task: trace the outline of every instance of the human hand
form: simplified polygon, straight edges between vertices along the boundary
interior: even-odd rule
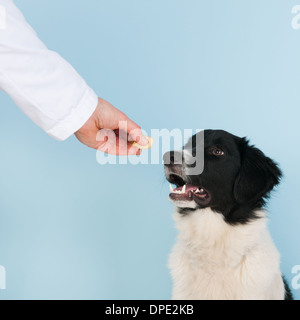
[[[131,120],[122,112],[103,99],[99,98],[97,107],[91,117],[87,121],[75,134],[78,140],[89,147],[108,153],[118,155],[139,155],[142,151],[135,146],[131,146],[133,141],[137,142],[141,145],[148,145],[148,139],[143,135],[139,126]]]

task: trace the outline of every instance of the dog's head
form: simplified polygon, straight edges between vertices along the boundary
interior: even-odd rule
[[[166,179],[176,187],[171,187],[170,199],[177,206],[180,213],[186,213],[200,208],[211,207],[213,210],[223,214],[226,221],[231,224],[244,223],[256,217],[254,210],[263,207],[270,192],[279,182],[282,174],[280,170],[273,160],[267,157],[258,149],[250,145],[245,138],[240,138],[222,130],[205,130],[200,139],[204,139],[203,143],[198,143],[197,139],[199,134],[193,136],[182,151],[175,151],[167,152],[164,156]],[[197,153],[198,152],[203,152],[204,168],[201,174],[195,175],[189,174],[187,159],[188,155]]]

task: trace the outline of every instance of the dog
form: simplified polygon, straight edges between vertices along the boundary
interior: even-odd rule
[[[247,139],[238,137],[222,130],[206,130],[193,136],[182,151],[171,151],[164,154],[164,165],[166,178],[175,188],[170,185],[171,190],[169,198],[176,206],[175,222],[179,233],[178,239],[171,253],[169,263],[173,280],[172,300],[192,300],[196,299],[213,300],[292,300],[292,294],[280,271],[280,257],[267,228],[267,214],[264,208],[271,191],[279,184],[282,174],[277,164],[271,159],[265,156],[263,152],[251,145]],[[202,154],[204,162],[203,173],[190,175],[188,168],[192,166],[186,162],[189,157],[197,152]]]

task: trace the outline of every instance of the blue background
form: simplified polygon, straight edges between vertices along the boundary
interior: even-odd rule
[[[282,257],[282,270],[289,282],[293,278],[292,267],[300,263],[299,161],[300,153],[299,117],[300,95],[300,32],[291,27],[292,7],[300,2],[281,0],[230,1],[170,0],[53,0],[49,1],[19,0],[16,3],[47,46],[58,52],[72,64],[98,94],[125,112],[148,132],[153,128],[200,128],[221,128],[241,136],[247,136],[268,155],[280,163],[285,175],[281,185],[269,203],[270,231]],[[0,290],[1,299],[169,299],[171,295],[171,280],[167,267],[168,255],[177,236],[172,217],[173,206],[168,201],[168,185],[164,180],[163,165],[99,165],[96,160],[96,152],[82,145],[73,137],[64,142],[54,141],[31,122],[5,94],[0,93],[0,152],[0,265],[5,266],[7,273],[7,290]],[[295,297],[300,299],[300,290],[294,290]]]

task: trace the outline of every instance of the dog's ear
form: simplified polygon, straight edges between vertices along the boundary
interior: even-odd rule
[[[258,149],[250,145],[244,137],[240,142],[241,167],[235,181],[233,192],[235,198],[238,203],[247,203],[256,202],[268,196],[269,192],[279,183],[282,175],[281,171],[275,162],[271,159],[267,157]]]

